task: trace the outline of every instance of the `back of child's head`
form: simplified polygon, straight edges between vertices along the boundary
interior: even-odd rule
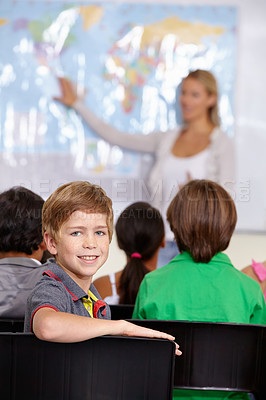
[[[106,216],[109,239],[111,241],[113,230],[113,217],[112,202],[103,189],[99,186],[86,181],[73,181],[65,184],[56,189],[49,197],[44,204],[42,216],[43,232],[48,232],[56,241],[60,235],[60,230],[62,226],[70,217],[75,211],[82,211],[88,213],[105,214]]]
[[[208,180],[193,180],[182,187],[170,204],[167,211],[167,219],[174,234],[180,252],[187,251],[191,254],[195,262],[208,263],[212,258],[217,253],[225,250],[228,246],[235,228],[237,217],[236,208],[233,200],[229,194],[223,187],[216,183]]]
[[[149,260],[161,246],[164,239],[164,224],[160,212],[149,204],[145,202],[135,202],[127,207],[120,215],[115,226],[116,234],[119,248],[123,250],[127,256],[128,262],[121,275],[119,288],[120,300],[120,304],[134,304],[139,286],[144,276],[148,271],[143,262]]]
[[[31,255],[36,250],[43,239],[42,234],[42,209],[44,201],[41,197],[30,190],[21,186],[17,186],[5,191],[0,194],[0,252],[19,252]]]

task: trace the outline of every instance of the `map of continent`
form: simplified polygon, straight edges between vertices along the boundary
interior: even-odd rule
[[[137,88],[146,84],[148,78],[151,72],[155,70],[160,65],[165,71],[167,68],[165,54],[161,51],[164,42],[171,41],[172,51],[175,53],[179,45],[188,44],[200,45],[203,38],[210,36],[221,36],[225,31],[223,27],[216,27],[201,23],[197,23],[193,24],[187,21],[184,21],[177,17],[170,17],[160,21],[153,23],[155,24],[140,26],[134,25],[128,29],[128,33],[121,39],[117,41],[108,53],[112,61],[110,59],[105,75],[106,80],[115,78],[124,87],[124,98],[122,102],[123,106],[125,112],[131,112],[135,103],[138,99]],[[138,50],[137,58],[134,52],[134,44],[138,41]],[[120,72],[122,68],[125,72],[122,76]],[[125,56],[132,54],[132,57]]]
[[[59,1],[49,2],[43,1],[35,2],[25,1],[3,6],[0,16],[0,33],[3,45],[3,55],[0,66],[1,114],[1,151],[14,153],[27,152],[45,152],[74,153],[78,167],[104,174],[111,171],[121,174],[135,172],[138,156],[101,142],[91,130],[80,121],[73,110],[67,110],[53,100],[59,90],[57,77],[62,75],[70,78],[84,95],[87,106],[116,128],[136,134],[147,134],[152,131],[172,129],[181,121],[177,104],[178,87],[183,77],[192,69],[201,68],[210,69],[217,77],[223,102],[224,121],[228,124],[224,127],[232,136],[233,94],[236,45],[236,11],[235,7],[185,6],[159,4],[77,3],[65,4]],[[10,114],[15,122],[10,124]]]

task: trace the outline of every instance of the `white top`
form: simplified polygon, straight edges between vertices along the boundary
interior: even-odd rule
[[[115,279],[115,273],[110,273],[109,276],[110,281],[112,289],[112,295],[110,296],[105,297],[103,300],[108,304],[119,304],[119,301],[120,297],[117,292],[116,288]]]
[[[170,153],[167,159],[166,159],[162,168],[162,200],[160,210],[162,215],[166,216],[167,209],[171,201],[174,197],[178,191],[180,187],[187,183],[189,176],[192,179],[204,179],[207,175],[207,161],[208,163],[210,149],[206,147],[206,149],[195,155],[188,157],[177,157]],[[165,223],[166,240],[174,240],[174,237],[168,223]]]

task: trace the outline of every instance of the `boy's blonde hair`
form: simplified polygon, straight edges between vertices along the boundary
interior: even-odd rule
[[[92,184],[87,181],[74,181],[63,185],[54,191],[44,203],[42,214],[42,225],[43,233],[48,232],[56,241],[60,233],[60,230],[64,222],[66,222],[75,211],[83,211],[89,213],[96,213],[105,214],[107,218],[107,225],[109,237],[109,241],[111,241],[113,230],[113,217],[112,202],[105,192],[100,186]]]

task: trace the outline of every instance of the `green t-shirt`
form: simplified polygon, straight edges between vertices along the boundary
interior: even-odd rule
[[[215,255],[209,263],[195,263],[189,253],[185,252],[177,256],[167,265],[146,275],[141,283],[134,308],[133,319],[155,319],[178,320],[199,321],[266,324],[266,307],[263,294],[258,283],[233,267],[228,256],[222,253]],[[212,400],[221,399],[248,399],[248,394],[204,391],[174,390],[174,399],[190,400],[207,398]]]

